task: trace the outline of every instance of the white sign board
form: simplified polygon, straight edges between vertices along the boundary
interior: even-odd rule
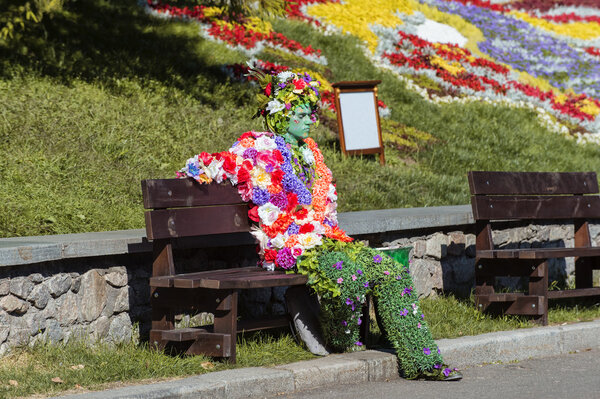
[[[380,147],[379,132],[377,121],[377,110],[375,106],[375,100],[373,91],[366,92],[343,92],[339,93],[340,110],[343,127],[345,150],[348,151],[378,148]]]

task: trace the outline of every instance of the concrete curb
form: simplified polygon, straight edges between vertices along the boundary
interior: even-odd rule
[[[171,381],[82,394],[61,396],[70,399],[115,399],[204,398],[227,399],[248,398],[290,393],[304,389],[372,381],[384,381],[399,378],[395,354],[382,351],[367,350],[353,353],[331,355],[326,357],[268,368],[247,368],[217,372]],[[447,363],[454,367],[463,368],[487,363],[516,361],[562,354],[592,348],[600,348],[600,320],[561,326],[552,326],[500,332],[450,339],[439,340],[438,344]]]

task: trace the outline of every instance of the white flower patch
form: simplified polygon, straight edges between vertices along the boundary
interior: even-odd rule
[[[322,242],[321,235],[314,233],[308,233],[304,234],[299,234],[298,236],[298,240],[304,249],[309,249],[322,244]]]
[[[260,152],[260,151],[273,150],[277,148],[277,144],[276,144],[275,140],[266,135],[265,135],[258,137],[255,141],[255,149]]]
[[[272,247],[279,249],[283,248],[287,239],[287,236],[284,234],[278,234],[277,236],[270,241]]]
[[[310,148],[306,147],[303,147],[301,150],[301,154],[305,163],[311,165],[315,163],[315,161],[313,153]]]
[[[276,206],[270,203],[266,203],[258,208],[258,214],[261,221],[263,225],[269,226],[273,224],[277,219],[281,213],[280,209]]]

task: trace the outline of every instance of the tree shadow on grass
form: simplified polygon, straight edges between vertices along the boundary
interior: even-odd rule
[[[133,0],[112,1],[102,0],[73,0],[65,3],[63,12],[30,27],[15,40],[4,46],[0,45],[0,77],[8,78],[33,71],[38,74],[55,78],[67,85],[77,80],[99,83],[108,88],[116,87],[122,79],[140,79],[144,81],[156,81],[182,90],[207,103],[213,102],[211,93],[218,85],[222,85],[225,77],[216,60],[219,54],[201,47],[205,40],[198,35],[198,27],[192,24],[179,23],[150,16]]]

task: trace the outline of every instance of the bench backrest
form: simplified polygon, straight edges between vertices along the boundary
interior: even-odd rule
[[[599,194],[596,172],[493,172],[471,171],[468,175],[474,220],[541,219],[587,219],[600,217],[600,196],[584,194]]]
[[[476,251],[493,249],[491,221],[500,220],[573,219],[576,247],[591,247],[589,228],[587,219],[600,218],[600,197],[596,195],[599,191],[596,172],[498,172],[470,171],[468,176],[473,214],[476,224]]]
[[[200,184],[191,179],[156,179],[142,181],[142,188],[144,207],[151,210],[146,211],[145,216],[147,237],[152,240],[159,239],[243,232],[249,231],[251,225],[248,216],[248,204],[243,202],[236,188],[228,184]]]
[[[153,241],[153,276],[175,275],[175,269],[173,253],[173,239],[198,236],[212,236],[231,233],[248,232],[252,223],[248,217],[249,204],[243,202],[236,188],[228,184],[200,184],[191,179],[153,179],[141,181],[144,206],[146,210],[145,217],[147,238]]]

